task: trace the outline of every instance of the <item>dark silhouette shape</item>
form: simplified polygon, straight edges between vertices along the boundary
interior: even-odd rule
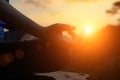
[[[12,76],[3,78],[3,80],[57,80],[55,78],[47,76],[34,75],[20,75],[16,76]]]
[[[0,76],[1,74],[0,78],[2,76],[8,77],[6,76],[11,76],[26,75],[30,75],[37,72],[37,73],[48,72],[59,70],[65,67],[69,62],[70,58],[70,54],[67,52],[66,48],[59,48],[53,45],[49,46],[46,46],[43,41],[42,43],[40,40],[35,40],[31,41],[19,42],[14,42],[0,43],[0,53],[5,54],[8,52],[9,52],[13,53],[14,56],[14,53],[14,52],[19,49],[24,51],[24,55],[23,59],[19,59],[21,60],[15,58],[14,61],[7,66],[3,67],[0,67]]]
[[[120,75],[119,77],[120,71],[120,62],[119,64],[120,58],[120,26],[114,25],[109,25],[107,26],[94,34],[94,35],[86,39],[81,39],[76,43],[76,47],[74,49],[73,55],[74,53],[72,67],[68,70],[71,70],[77,72],[84,72],[90,74],[90,80],[120,80]]]
[[[113,15],[118,14],[120,14],[120,1],[116,1],[118,2],[113,3],[113,7],[110,9],[106,11],[106,13],[111,14],[115,14]],[[120,26],[120,16],[117,20]]]

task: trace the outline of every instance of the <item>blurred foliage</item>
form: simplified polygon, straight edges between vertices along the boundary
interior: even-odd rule
[[[120,74],[120,43],[120,26],[116,25],[107,25],[106,27],[97,32],[91,37],[83,39],[79,39],[75,46],[74,44],[73,59],[72,64],[70,68],[71,71],[79,72],[83,72],[88,73],[91,75],[92,80],[120,80],[119,74]]]
[[[106,13],[111,14],[115,14],[113,15],[118,14],[119,16],[120,12],[120,1],[118,1],[114,3],[113,4],[112,8],[106,11]],[[117,21],[119,22],[120,25],[120,16]]]

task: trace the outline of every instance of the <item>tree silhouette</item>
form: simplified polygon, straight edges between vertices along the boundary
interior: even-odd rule
[[[105,12],[107,13],[112,14],[116,15],[114,14],[118,14],[119,16],[120,12],[120,1],[116,1],[118,2],[113,3],[113,7],[110,9]],[[120,26],[120,16],[117,21],[118,21],[118,22]]]

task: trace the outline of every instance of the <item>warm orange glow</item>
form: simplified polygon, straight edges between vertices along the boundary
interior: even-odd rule
[[[85,35],[89,35],[93,34],[94,30],[93,26],[89,25],[88,25],[83,28],[83,32]]]
[[[90,26],[86,26],[84,29],[84,33],[87,34],[91,34],[93,30],[94,29]]]

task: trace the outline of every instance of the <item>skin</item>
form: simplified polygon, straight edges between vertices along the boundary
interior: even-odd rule
[[[66,31],[71,32],[74,28],[75,27],[65,24],[58,23],[50,26],[49,26],[46,28],[36,23],[21,13],[17,10],[4,0],[0,0],[0,13],[1,11],[0,16],[0,18],[6,22],[7,23],[13,26],[14,26],[14,28],[18,29],[31,34],[37,37],[44,39],[48,39],[48,35],[51,36],[56,32],[56,34],[59,33],[63,32],[61,31]],[[50,33],[51,35],[48,34]]]
[[[64,43],[64,46],[68,44],[68,42],[63,40],[61,37],[62,37],[62,31],[67,31],[72,37],[74,33],[72,32],[75,28],[74,27],[67,24],[58,23],[45,27],[38,24],[27,17],[17,10],[4,0],[0,0],[0,19],[1,19],[10,25],[12,26],[7,26],[8,29],[12,28],[10,27],[13,26],[13,28],[21,30],[25,32],[33,35],[41,39],[42,39],[48,43],[53,44],[51,45],[56,45],[58,47],[63,46]]]

